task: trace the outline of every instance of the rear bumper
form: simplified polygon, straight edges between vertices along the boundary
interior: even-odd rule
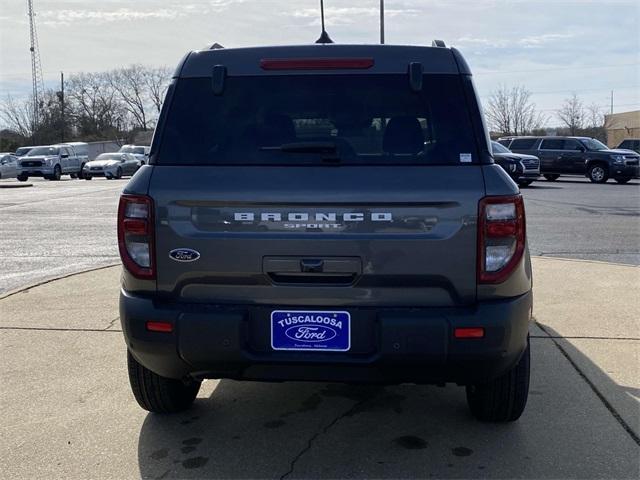
[[[347,352],[293,352],[273,351],[270,346],[270,311],[284,307],[240,306],[164,303],[120,291],[120,316],[128,349],[140,363],[160,375],[172,378],[195,377],[279,381],[289,380],[382,383],[479,383],[497,377],[515,365],[526,347],[532,302],[531,292],[516,298],[480,303],[470,308],[349,308],[352,320],[351,350]],[[480,339],[454,339],[453,332],[454,327],[485,327],[485,337]],[[145,327],[148,320],[171,322],[174,327],[172,333],[149,332]]]

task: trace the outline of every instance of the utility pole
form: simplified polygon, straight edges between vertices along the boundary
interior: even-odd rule
[[[614,92],[612,89],[611,94],[611,99],[610,110],[610,114],[613,114],[614,104]]]
[[[384,16],[384,0],[380,0],[380,43],[383,44],[385,43],[385,37]]]
[[[60,101],[61,107],[61,143],[64,143],[65,125],[65,109],[64,86],[64,74],[62,71],[60,75],[61,88],[59,92],[57,92]]]

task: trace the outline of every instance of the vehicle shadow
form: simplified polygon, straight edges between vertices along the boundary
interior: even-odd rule
[[[628,478],[638,471],[637,446],[618,425],[550,338],[532,338],[533,371],[528,407],[519,421],[509,424],[488,424],[475,421],[468,412],[463,388],[407,385],[391,386],[360,386],[319,383],[270,383],[223,381],[206,381],[192,409],[177,415],[147,415],[141,427],[138,443],[138,460],[141,478],[502,478]],[[611,388],[621,388],[609,379]]]

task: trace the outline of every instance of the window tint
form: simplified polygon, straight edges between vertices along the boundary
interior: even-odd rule
[[[584,151],[584,147],[582,147],[581,143],[576,140],[572,139],[566,139],[565,141],[564,139],[563,149],[566,150],[570,150],[574,151],[579,149],[581,146]]]
[[[316,164],[331,160],[349,164],[397,163],[428,164],[463,164],[479,162],[460,77],[456,75],[425,75],[421,92],[413,92],[409,87],[406,75],[342,75],[268,75],[252,77],[228,77],[223,95],[214,95],[209,78],[179,79],[167,114],[156,163],[161,164],[285,164]]]
[[[532,149],[536,143],[537,139],[533,138],[525,138],[521,139],[514,139],[510,146],[511,151],[518,150],[525,150]]]
[[[511,141],[511,139],[501,139],[503,140],[498,140],[498,143],[508,148]]]
[[[543,150],[559,150],[563,149],[564,141],[563,139],[544,139],[541,143],[540,149]]]

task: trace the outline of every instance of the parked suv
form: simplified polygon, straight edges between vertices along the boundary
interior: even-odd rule
[[[636,153],[640,153],[640,139],[633,139],[629,138],[631,139],[626,139],[621,142],[616,148],[619,149],[623,149],[635,151]]]
[[[308,46],[228,49],[190,52],[179,66],[167,93],[151,149],[150,164],[142,167],[125,187],[118,210],[118,240],[123,267],[120,316],[128,351],[129,378],[133,392],[141,407],[154,412],[174,412],[187,408],[194,400],[204,378],[395,383],[464,384],[471,412],[482,421],[515,421],[523,411],[528,393],[530,360],[528,334],[532,305],[530,260],[526,242],[523,198],[504,170],[494,163],[468,64],[456,49],[381,45],[312,45]]]
[[[540,162],[538,158],[531,155],[517,154],[510,151],[506,146],[492,140],[491,145],[493,157],[496,163],[502,167],[507,173],[519,186],[524,187],[528,186],[540,177]]]
[[[543,175],[548,181],[554,181],[564,174],[584,175],[594,183],[605,183],[609,178],[613,178],[619,183],[623,184],[634,178],[639,178],[639,163],[640,155],[626,150],[616,150],[610,149],[598,140],[587,137],[549,137],[512,137],[499,139],[500,143],[514,152],[535,155],[540,158],[540,168]]]
[[[20,173],[17,180],[25,181],[30,177],[43,177],[50,180],[60,180],[62,175],[67,174],[75,178],[81,173],[81,164],[72,147],[67,145],[54,145],[50,146],[36,147],[32,149],[24,156],[20,158]]]

